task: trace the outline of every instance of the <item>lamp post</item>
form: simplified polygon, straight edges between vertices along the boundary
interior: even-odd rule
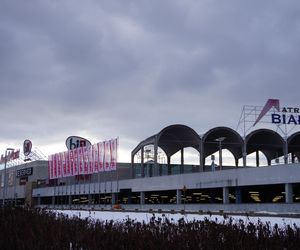
[[[11,148],[7,148],[5,152],[5,157],[4,161],[5,159],[4,166],[4,176],[3,181],[4,179],[3,184],[3,209],[5,205],[6,193],[7,184],[6,181],[6,173],[7,157],[7,151],[12,151],[15,149]]]
[[[222,169],[222,142],[227,138],[225,137],[221,137],[214,140],[217,141],[219,144],[219,165],[221,171]]]
[[[214,160],[215,162],[215,155],[211,155],[211,161],[212,159],[211,167],[211,171],[215,171],[215,167],[216,167]]]

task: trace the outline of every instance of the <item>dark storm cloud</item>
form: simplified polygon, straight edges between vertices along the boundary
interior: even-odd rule
[[[3,0],[0,4],[0,97],[1,111],[0,144],[3,148],[8,144],[18,145],[27,137],[47,149],[47,144],[63,144],[64,139],[71,134],[83,135],[94,141],[120,136],[122,150],[130,151],[141,140],[159,131],[165,126],[175,123],[183,123],[202,133],[214,126],[225,125],[235,129],[243,104],[263,105],[267,98],[278,98],[292,105],[298,105],[299,54],[300,30],[299,3],[295,1],[228,1],[224,2],[203,0],[169,1],[104,1],[13,1]]]

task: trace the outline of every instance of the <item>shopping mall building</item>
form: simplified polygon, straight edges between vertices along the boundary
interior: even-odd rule
[[[216,127],[200,135],[193,129],[184,125],[175,124],[164,128],[156,134],[142,141],[131,152],[131,163],[124,163],[118,162],[116,171],[85,175],[80,175],[54,179],[49,179],[48,160],[42,160],[30,161],[1,170],[1,176],[5,175],[1,182],[0,199],[5,203],[33,206],[64,208],[77,208],[81,207],[97,209],[110,208],[116,204],[120,204],[123,209],[153,210],[158,209],[167,210],[220,211],[263,211],[287,213],[300,213],[300,132],[296,132],[285,138],[273,129],[256,129],[242,136],[237,131],[227,127]],[[193,150],[197,160],[192,164],[187,164],[187,149]],[[230,164],[224,160],[225,155],[231,159]],[[177,163],[172,159],[177,156]]]

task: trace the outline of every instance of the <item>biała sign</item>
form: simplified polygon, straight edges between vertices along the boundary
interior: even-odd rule
[[[275,108],[275,112],[271,114],[271,123],[276,124],[285,124],[296,125],[300,125],[300,108],[290,107],[284,107],[280,108],[279,100],[277,99],[269,99],[266,103],[261,112],[257,118],[253,126],[255,126],[266,114],[266,113],[270,111],[270,109]]]

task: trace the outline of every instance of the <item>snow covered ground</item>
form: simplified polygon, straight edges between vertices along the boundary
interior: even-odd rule
[[[96,220],[98,219],[103,221],[108,220],[112,220],[120,222],[125,220],[129,218],[138,222],[149,222],[151,217],[155,216],[157,218],[163,218],[165,217],[172,221],[176,222],[183,217],[186,222],[197,220],[202,220],[206,218],[220,222],[224,221],[224,217],[220,215],[214,215],[210,216],[208,215],[188,214],[184,214],[156,213],[137,212],[101,211],[97,211],[75,210],[56,210],[56,212],[65,214],[71,217],[76,216],[82,218],[88,218]],[[300,218],[271,217],[264,217],[266,216],[258,217],[236,216],[231,216],[234,220],[239,221],[240,219],[246,222],[251,222],[255,223],[259,220],[263,222],[270,222],[271,226],[273,226],[277,223],[279,226],[283,227],[286,225],[291,225],[295,224],[300,228]]]

